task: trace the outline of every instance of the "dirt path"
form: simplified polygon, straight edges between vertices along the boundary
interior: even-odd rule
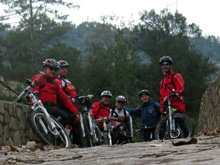
[[[46,150],[42,151],[39,148],[35,151],[24,151],[20,150],[19,152],[8,151],[7,153],[1,150],[0,157],[0,164],[55,164],[59,165],[72,164],[114,164],[133,164],[137,165],[142,164],[204,164],[220,164],[220,137],[216,136],[200,136],[196,138],[198,143],[194,144],[176,146],[175,147],[171,141],[156,141],[137,143],[132,143],[123,145],[111,146],[98,146],[90,148],[61,149]]]

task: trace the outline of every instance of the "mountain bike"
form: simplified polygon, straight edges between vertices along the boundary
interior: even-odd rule
[[[110,122],[112,120],[116,120],[116,118],[114,117],[100,117],[100,118],[95,120],[96,122],[95,128],[97,129],[97,134],[99,138],[99,140],[101,143],[102,144],[108,145],[112,146],[112,139],[111,134],[113,127]],[[104,130],[100,131],[98,124],[101,122],[103,122],[103,129]]]
[[[192,137],[194,132],[194,128],[193,124],[191,120],[187,115],[177,111],[173,108],[171,106],[171,97],[175,97],[179,100],[177,101],[182,101],[182,99],[176,91],[168,86],[167,86],[172,92],[172,93],[168,95],[165,99],[164,103],[166,115],[163,117],[156,127],[155,132],[155,139],[159,140],[174,139],[179,138],[183,138]]]
[[[31,109],[32,111],[30,115],[29,120],[31,126],[34,132],[37,136],[43,143],[48,144],[52,146],[61,146],[66,148],[71,146],[71,142],[70,139],[61,123],[51,115],[47,112],[46,108],[43,105],[41,101],[37,96],[38,92],[39,91],[32,91],[31,88],[34,88],[38,84],[40,79],[44,74],[43,72],[39,72],[42,74],[33,82],[29,79],[26,78],[26,82],[28,85],[20,94],[16,99],[14,102],[18,102],[22,99],[24,99],[25,103],[29,105],[31,105]]]
[[[111,126],[112,124],[111,132],[112,130],[111,136],[112,134],[112,143],[115,144],[122,144],[126,143],[133,142],[132,138],[133,136],[133,131],[131,123],[129,126],[125,124],[125,119],[120,117],[112,117],[112,119],[110,120],[120,122],[120,124],[116,125],[112,123]]]
[[[80,115],[81,119],[80,121],[82,129],[83,135],[86,139],[87,146],[90,147],[94,146],[94,145],[100,141],[97,137],[97,135],[100,130],[99,131],[97,127],[96,129],[95,123],[92,117],[92,113],[91,110],[93,107],[91,100],[96,96],[92,95],[89,95],[85,96],[81,96],[77,97],[77,99],[76,103],[82,106],[80,110]]]

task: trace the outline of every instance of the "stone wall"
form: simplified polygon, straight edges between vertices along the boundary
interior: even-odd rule
[[[200,110],[199,115],[198,131],[196,132],[199,132],[206,129],[207,130],[209,130],[220,129],[220,74],[219,74],[216,80],[211,83],[203,95],[201,102]]]
[[[5,97],[10,98],[18,96],[12,91],[5,86],[7,86],[11,88],[13,90],[18,92],[18,93],[23,90],[25,86],[24,86],[25,84],[15,81],[4,81],[3,75],[2,77],[0,74],[0,82],[1,80],[0,87],[0,98],[6,99],[4,98],[7,98]]]
[[[11,102],[3,101],[0,100],[0,145],[20,145],[25,144],[29,141],[36,140],[34,141],[39,141],[37,137],[34,134],[30,126],[28,119],[29,115],[31,111],[30,107],[27,105],[15,103],[17,104],[15,104]]]

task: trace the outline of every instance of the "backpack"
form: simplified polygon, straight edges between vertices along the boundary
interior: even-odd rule
[[[126,111],[123,107],[123,109],[125,120],[125,124],[127,124],[127,118]],[[111,116],[112,116],[114,112],[117,116],[115,117],[118,117],[118,115],[115,111],[115,107],[113,107],[112,110]]]
[[[155,109],[159,112],[160,112],[160,107],[159,110],[154,101],[151,102],[151,103],[151,105],[153,105]]]
[[[173,80],[173,79],[176,73],[174,73],[171,78],[171,83],[170,83],[166,85],[172,84],[174,87],[176,91],[176,87]],[[163,87],[164,79],[163,79],[161,87]]]
[[[61,81],[64,81],[65,85],[64,88],[62,88],[65,93],[69,96],[70,94],[70,92],[66,91],[67,83],[64,78],[60,76]]]
[[[95,116],[94,115],[95,120],[98,113],[99,114],[100,109],[101,111],[102,106],[102,102],[100,102],[100,106]],[[109,111],[109,110],[103,107],[103,109],[105,109]]]

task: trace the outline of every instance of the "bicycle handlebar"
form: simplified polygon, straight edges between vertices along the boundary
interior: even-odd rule
[[[98,122],[107,120],[110,121],[111,120],[115,121],[124,122],[125,120],[125,119],[118,117],[99,117],[101,118],[94,120]]]
[[[38,86],[36,85],[40,82],[38,81],[46,74],[44,72],[40,72],[40,75],[35,81],[34,80],[31,84],[32,89],[33,87]]]
[[[40,78],[44,75],[46,74],[44,72],[40,72],[40,76],[34,81],[23,90],[18,96],[15,100],[14,102],[18,102],[25,93],[32,87],[32,88],[36,86],[39,82]]]
[[[172,89],[167,85],[166,87],[171,90],[172,93],[177,97],[178,101],[182,101],[182,99],[177,92],[173,89]]]
[[[77,97],[77,100],[85,99],[90,100],[94,98],[95,96],[91,94],[90,94],[86,96],[81,96]]]

